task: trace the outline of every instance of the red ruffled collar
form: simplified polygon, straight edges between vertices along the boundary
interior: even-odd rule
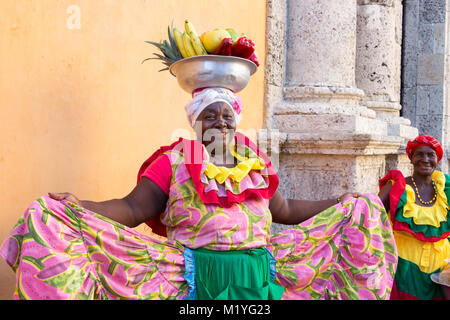
[[[159,149],[143,163],[138,173],[138,177],[137,181],[139,182],[146,168],[162,154],[175,148],[183,152],[185,165],[192,179],[195,188],[200,198],[204,203],[211,204],[216,204],[222,207],[227,208],[236,203],[241,203],[246,200],[254,197],[268,199],[272,198],[278,187],[279,183],[278,177],[267,155],[263,152],[247,137],[240,133],[236,132],[235,137],[236,146],[243,145],[252,149],[264,162],[266,168],[260,173],[267,177],[267,188],[259,189],[248,188],[239,194],[235,194],[226,189],[226,196],[219,196],[216,189],[205,192],[205,185],[201,180],[202,174],[202,165],[205,157],[203,145],[198,140],[190,140],[181,138],[169,146],[164,146]],[[166,237],[166,231],[158,216],[146,223],[151,227],[153,232]]]

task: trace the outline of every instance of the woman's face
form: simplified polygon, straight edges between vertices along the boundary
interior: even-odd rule
[[[233,137],[236,129],[236,122],[234,113],[226,103],[220,101],[212,104],[207,107],[201,112],[196,121],[195,130],[198,138],[206,146],[213,142],[218,146],[223,145],[226,147]]]
[[[421,175],[431,175],[436,168],[438,163],[438,159],[436,153],[432,147],[428,146],[419,146],[414,152],[411,159],[411,163],[413,164],[414,169],[414,173]]]

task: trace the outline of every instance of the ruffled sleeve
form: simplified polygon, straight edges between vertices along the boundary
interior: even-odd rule
[[[167,155],[163,154],[150,164],[142,174],[141,177],[147,177],[159,186],[163,192],[167,195],[169,195],[170,182],[172,177],[172,170],[170,162]]]
[[[391,218],[393,218],[396,211],[398,205],[403,194],[405,189],[406,183],[405,179],[401,171],[397,170],[390,170],[386,175],[386,176],[379,180],[379,185],[380,189],[387,183],[392,180],[393,184],[390,193],[390,206],[389,211],[390,209]]]

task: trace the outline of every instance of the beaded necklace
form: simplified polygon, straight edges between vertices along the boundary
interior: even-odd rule
[[[415,182],[413,177],[411,175],[411,179],[417,195],[419,202],[425,205],[429,205],[433,203],[436,200],[437,196],[437,188],[435,184],[434,180],[432,180],[432,184],[434,189],[434,194],[433,198],[429,201],[423,201],[420,196],[418,188]]]

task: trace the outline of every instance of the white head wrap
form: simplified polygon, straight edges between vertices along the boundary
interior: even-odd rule
[[[225,103],[233,110],[235,118],[237,124],[240,122],[241,118],[242,100],[234,94],[231,90],[224,88],[207,88],[200,91],[193,93],[193,98],[185,107],[186,112],[188,120],[191,126],[194,127],[196,119],[205,108],[213,103],[221,101]]]

